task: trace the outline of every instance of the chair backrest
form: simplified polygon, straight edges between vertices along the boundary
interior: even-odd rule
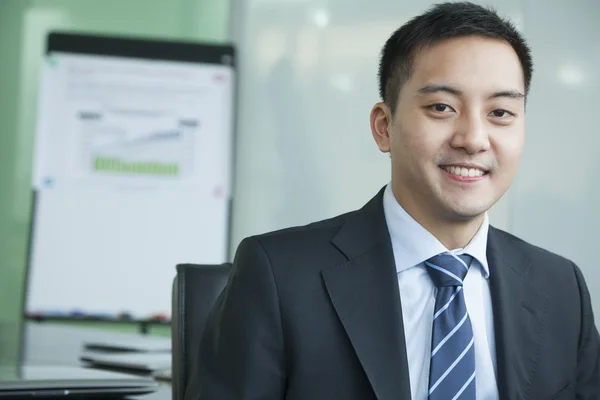
[[[173,400],[183,399],[193,365],[197,360],[200,340],[203,333],[207,318],[219,295],[225,287],[231,267],[230,263],[217,265],[177,264],[177,275],[173,283],[171,332],[172,338],[172,382]]]

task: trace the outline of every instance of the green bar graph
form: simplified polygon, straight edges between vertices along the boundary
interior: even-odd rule
[[[94,171],[99,172],[105,172],[129,174],[164,176],[177,176],[179,173],[179,165],[175,163],[145,162],[132,162],[116,158],[98,156],[94,158],[93,167]]]

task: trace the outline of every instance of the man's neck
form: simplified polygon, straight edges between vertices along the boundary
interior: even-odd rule
[[[439,220],[434,223],[430,223],[429,221],[416,221],[420,224],[442,243],[447,249],[452,250],[460,248],[464,248],[469,244],[480,228],[485,217],[482,215],[467,221],[447,221]]]

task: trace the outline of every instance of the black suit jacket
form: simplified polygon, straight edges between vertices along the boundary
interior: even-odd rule
[[[185,399],[220,400],[280,399],[299,400],[364,400],[369,399],[394,400],[411,398],[402,313],[393,252],[382,205],[383,190],[360,210],[310,225],[248,238],[239,245],[231,275],[209,318],[200,346],[197,369],[193,373]],[[498,388],[501,400],[600,399],[600,342],[591,308],[590,297],[580,270],[570,261],[527,243],[509,234],[490,227],[487,251],[495,328]]]

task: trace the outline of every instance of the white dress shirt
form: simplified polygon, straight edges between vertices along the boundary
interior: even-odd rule
[[[392,243],[401,298],[410,380],[410,386],[413,400],[427,400],[428,392],[433,316],[437,289],[433,283],[424,265],[424,261],[438,254],[449,251],[429,232],[418,223],[400,206],[388,183],[383,198],[384,212]],[[498,400],[498,392],[496,380],[495,342],[491,296],[489,285],[489,271],[486,254],[489,221],[487,213],[482,225],[469,244],[463,249],[451,250],[456,254],[468,254],[474,258],[464,281],[464,295],[473,330],[474,338],[476,369],[476,395],[478,400]]]

